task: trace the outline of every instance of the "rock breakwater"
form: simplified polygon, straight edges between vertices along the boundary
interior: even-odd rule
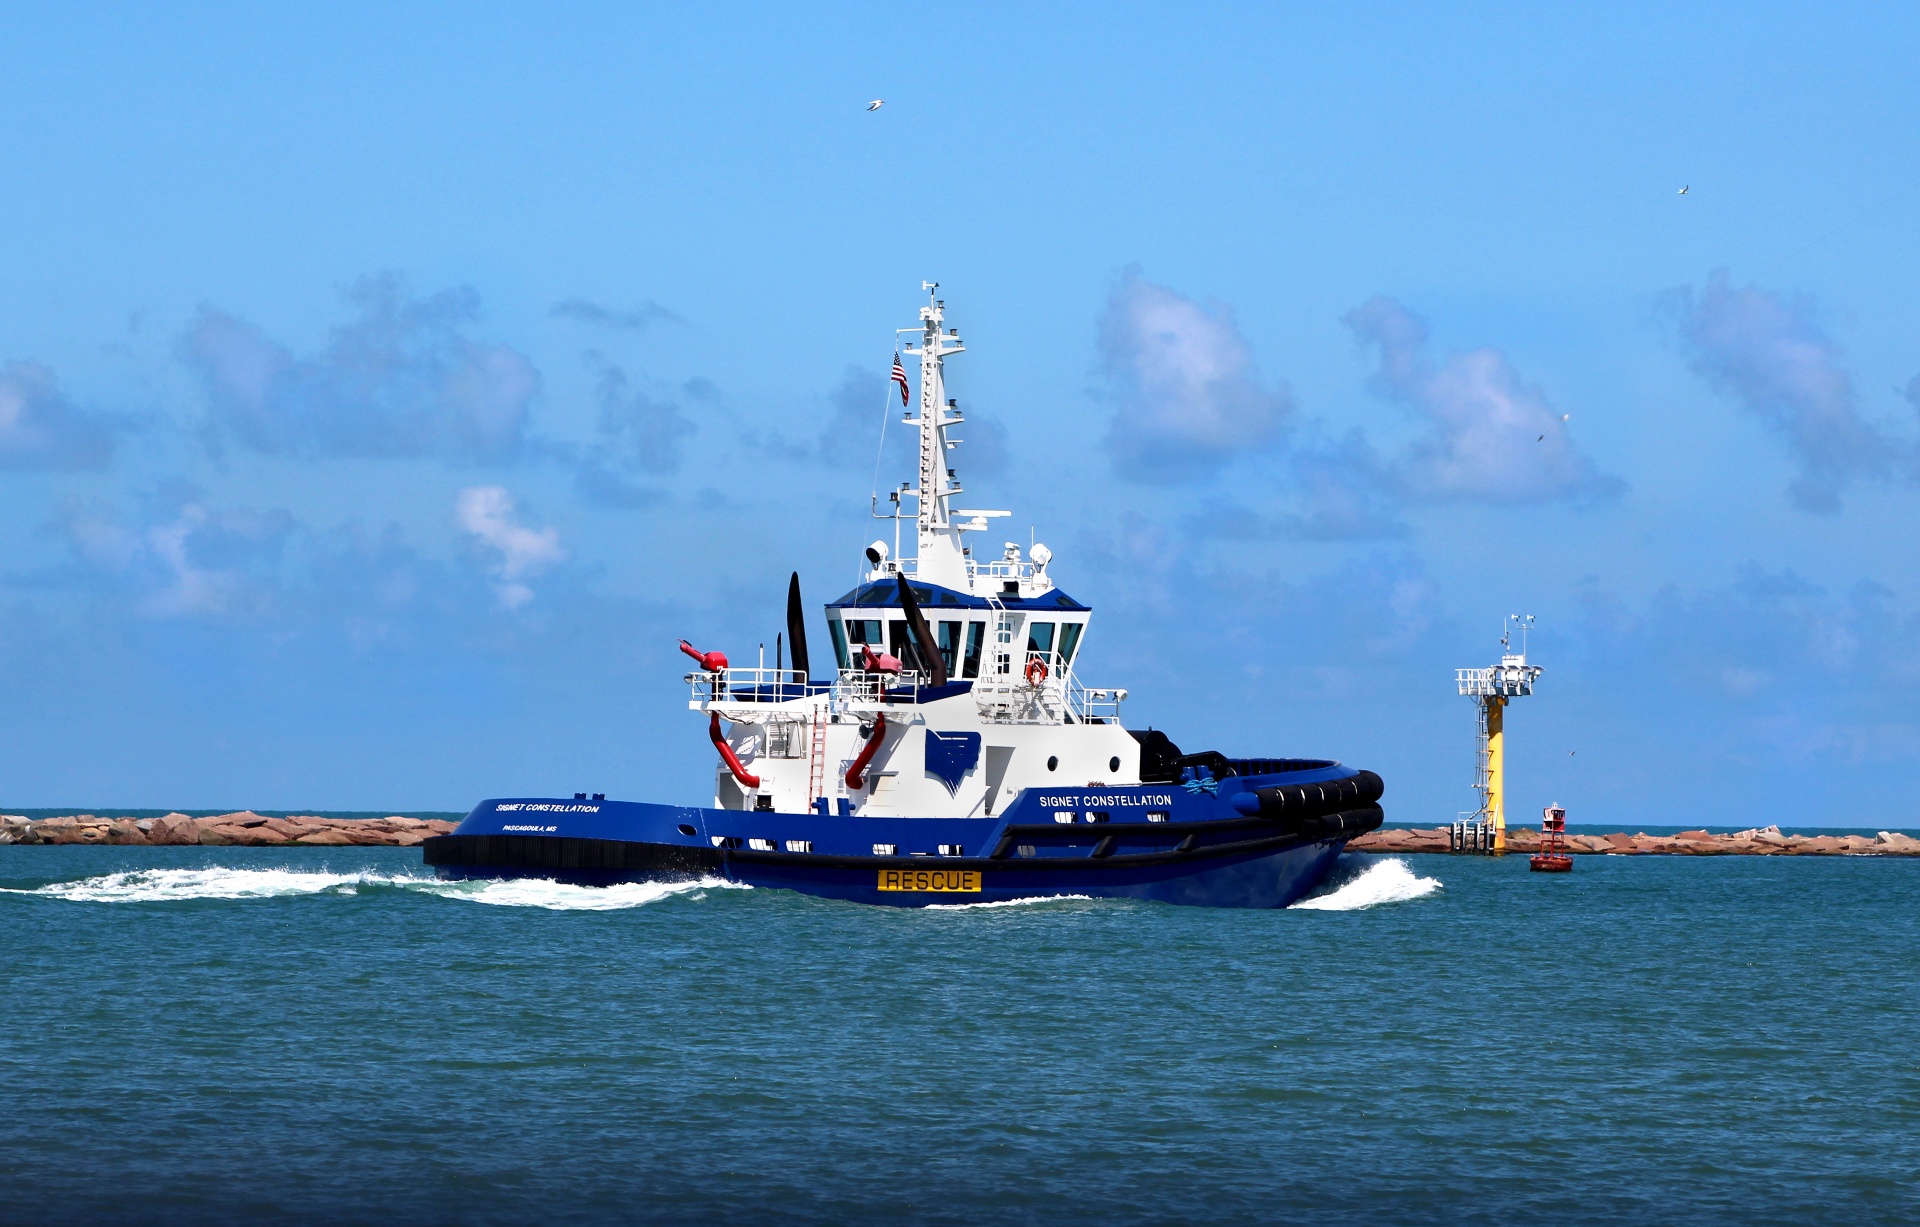
[[[1876,836],[1785,834],[1776,826],[1725,833],[1691,830],[1668,836],[1616,832],[1603,835],[1567,834],[1566,851],[1573,854],[1612,855],[1767,855],[1920,856],[1920,839],[1897,832],[1880,831]],[[1349,841],[1349,850],[1382,853],[1450,852],[1447,827],[1420,829],[1380,829]],[[1540,832],[1530,828],[1508,828],[1507,851],[1519,854],[1537,852],[1540,845]]]
[[[196,818],[179,812],[152,819],[117,818],[80,814],[32,820],[20,815],[0,815],[0,844],[53,844],[256,846],[415,846],[431,836],[453,831],[454,822],[394,816],[376,819],[350,819],[309,816],[268,817],[248,810],[222,815]]]

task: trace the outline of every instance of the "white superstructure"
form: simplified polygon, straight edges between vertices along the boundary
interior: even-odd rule
[[[826,607],[836,667],[831,683],[802,678],[793,669],[733,668],[688,673],[692,709],[728,722],[724,740],[742,767],[717,767],[715,804],[718,808],[932,817],[994,816],[1024,787],[1082,793],[1089,787],[1139,783],[1140,746],[1118,720],[1125,690],[1084,687],[1074,669],[1092,611],[1055,586],[1048,547],[1036,543],[1024,556],[1017,542],[982,551],[973,546],[1006,511],[954,509],[950,502],[962,489],[948,457],[961,440],[948,436],[965,418],[945,393],[943,362],[965,349],[928,282],[929,300],[905,352],[919,363],[917,415],[906,418],[919,438],[917,482],[891,494],[896,543],[867,546],[864,582]],[[912,556],[903,555],[904,499],[914,500]],[[924,644],[898,591],[904,580],[927,632]],[[873,751],[859,771],[849,774],[870,744]]]

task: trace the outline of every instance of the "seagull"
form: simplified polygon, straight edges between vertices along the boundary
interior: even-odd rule
[[[1537,438],[1537,442],[1544,440],[1544,433]]]
[[[1690,189],[1690,185],[1684,185],[1680,190],[1679,188],[1677,195],[1681,195],[1683,196],[1689,193]]]
[[[869,112],[876,111],[884,105],[884,99],[875,99],[869,103],[866,109]]]

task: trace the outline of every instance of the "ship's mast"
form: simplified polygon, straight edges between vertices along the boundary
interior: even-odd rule
[[[916,576],[925,581],[957,588],[967,588],[967,574],[960,529],[951,522],[949,500],[960,488],[949,477],[946,458],[949,447],[946,429],[963,421],[962,415],[948,404],[944,390],[943,365],[945,356],[965,351],[955,330],[944,329],[944,302],[933,296],[938,283],[922,282],[930,303],[920,309],[921,331],[918,345],[910,343],[904,349],[919,359],[919,418],[906,423],[919,429],[918,488],[907,492],[917,496],[917,545]]]

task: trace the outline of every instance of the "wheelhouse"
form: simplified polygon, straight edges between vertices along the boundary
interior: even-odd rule
[[[1063,675],[1072,668],[1092,610],[1057,588],[1030,597],[1011,593],[986,599],[937,585],[910,583],[911,592],[932,633],[948,675],[957,681],[1020,674],[1038,661],[1050,675]],[[898,594],[898,584],[890,578],[863,584],[826,605],[828,629],[840,669],[857,667],[856,656],[861,645],[895,656],[910,670],[930,672],[930,662],[923,661]],[[999,642],[1003,623],[1006,642]]]

